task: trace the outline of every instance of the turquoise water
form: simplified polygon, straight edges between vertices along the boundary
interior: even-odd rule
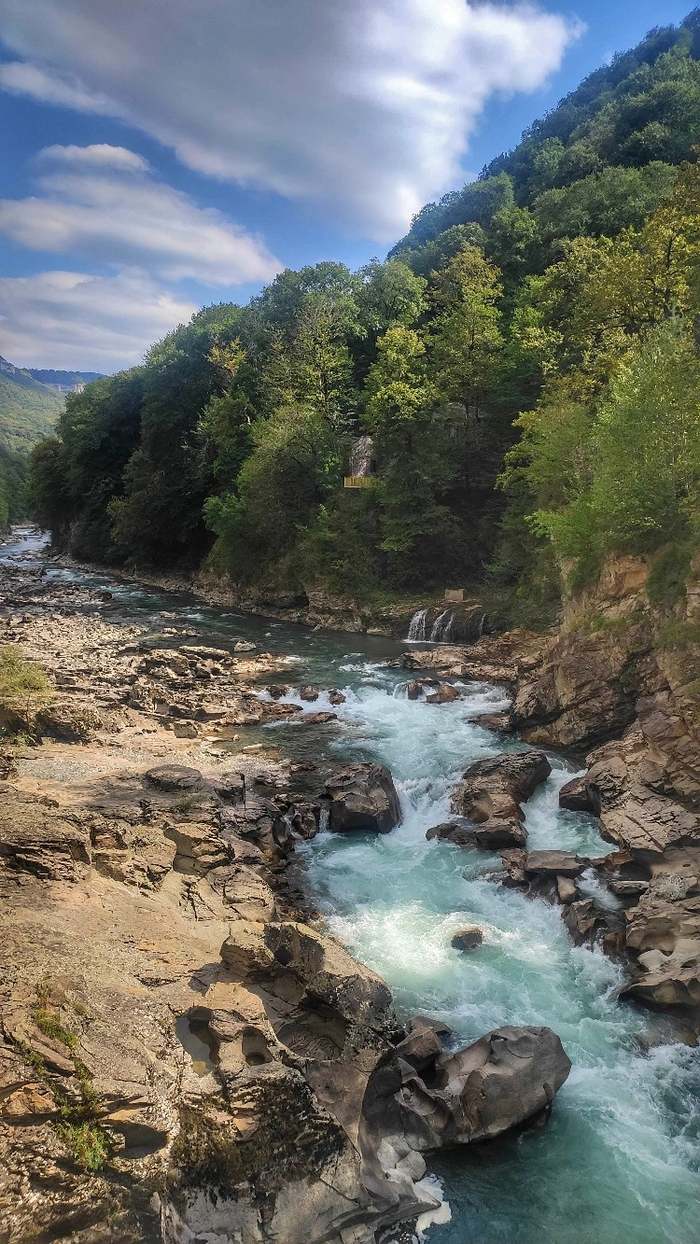
[[[241,744],[259,736],[306,756],[378,759],[390,766],[401,793],[403,825],[384,837],[322,834],[299,848],[300,865],[316,904],[324,910],[330,929],[360,958],[388,980],[403,1017],[420,1012],[446,1021],[465,1042],[500,1024],[548,1024],[558,1032],[574,1066],[545,1127],[431,1160],[453,1214],[450,1223],[427,1230],[428,1244],[695,1244],[700,1237],[700,1052],[670,1041],[670,1026],[662,1019],[617,998],[621,970],[599,952],[572,946],[557,908],[500,886],[489,876],[499,859],[483,852],[424,839],[426,830],[447,817],[450,788],[469,762],[516,744],[478,727],[478,713],[504,706],[504,691],[488,685],[463,687],[464,698],[453,704],[432,706],[405,698],[406,675],[383,664],[402,650],[394,641],[320,633],[201,606],[188,597],[149,592],[99,576],[51,569],[48,577],[113,589],[115,606],[158,628],[186,624],[208,641],[227,646],[243,636],[289,658],[284,682],[343,688],[348,696],[336,726],[313,729],[286,724],[241,735]],[[552,756],[553,774],[526,807],[530,847],[568,848],[585,855],[608,851],[591,817],[558,811],[557,790],[577,769],[566,760]],[[478,924],[484,931],[484,945],[464,956],[450,947],[452,933],[464,924]],[[306,713],[330,707],[323,697],[302,707]],[[177,614],[175,622],[159,618],[161,609]]]

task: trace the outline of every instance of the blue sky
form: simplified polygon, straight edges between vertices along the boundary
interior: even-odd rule
[[[469,3],[460,0],[175,0],[0,0],[0,156],[4,173],[0,202],[0,353],[21,365],[113,371],[138,361],[149,344],[206,302],[245,301],[280,270],[334,257],[356,268],[375,255],[382,256],[423,203],[471,178],[493,156],[517,143],[521,130],[612,54],[635,44],[649,28],[682,20],[693,1],[580,0],[578,4]]]

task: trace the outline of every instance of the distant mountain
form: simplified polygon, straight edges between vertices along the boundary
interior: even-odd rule
[[[34,379],[47,386],[58,390],[62,393],[75,392],[80,392],[86,384],[98,379],[102,378],[103,374],[94,372],[64,371],[60,370],[27,368],[26,372]]]
[[[26,371],[18,368],[0,356],[0,445],[14,452],[26,453],[44,436],[51,432],[64,404],[63,395],[54,388],[41,383]]]

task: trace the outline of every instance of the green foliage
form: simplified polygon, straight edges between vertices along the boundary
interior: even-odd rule
[[[0,445],[13,452],[26,454],[39,439],[52,431],[64,406],[63,395],[32,379],[27,372],[16,371],[10,375],[0,370]]]
[[[647,581],[647,593],[650,601],[653,605],[671,608],[686,596],[686,586],[690,571],[693,549],[691,542],[684,544],[672,544],[659,551],[652,564]]]
[[[593,406],[561,401],[546,402],[535,413],[520,417],[525,433],[522,444],[509,455],[509,468],[502,480],[506,488],[516,472],[522,472],[537,503],[530,520],[534,530],[551,538],[560,557],[577,559],[580,568],[598,564],[602,553],[610,551],[646,552],[670,540],[683,539],[700,518],[700,363],[693,340],[680,321],[672,320],[635,342],[605,392]]]
[[[28,729],[31,716],[40,708],[48,705],[54,693],[53,689],[44,671],[38,664],[26,660],[22,655],[20,649],[13,645],[0,648],[0,713],[6,717],[11,730],[15,730],[18,721]]]
[[[28,466],[27,461],[23,456],[13,453],[0,444],[0,531],[10,523],[18,521],[26,517],[28,504],[27,497],[27,480]]]
[[[56,1125],[55,1131],[64,1143],[75,1163],[85,1171],[92,1173],[102,1169],[109,1155],[109,1142],[103,1129],[93,1122],[85,1121],[77,1123],[61,1120]]]

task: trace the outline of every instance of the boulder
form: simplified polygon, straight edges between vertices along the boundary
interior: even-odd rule
[[[510,710],[504,710],[499,712],[481,714],[475,721],[478,726],[499,733],[511,733],[513,730],[512,719]]]
[[[381,1135],[398,1149],[402,1144],[420,1153],[493,1138],[550,1108],[553,1098],[570,1073],[571,1064],[556,1033],[545,1027],[503,1027],[492,1031],[474,1043],[453,1053],[445,1049],[438,1029],[427,1030],[424,1020],[417,1037],[413,1030],[371,1077],[364,1100],[362,1138],[365,1154],[376,1151],[376,1139]]]
[[[454,702],[460,698],[460,694],[457,688],[451,684],[444,683],[439,685],[437,691],[426,696],[426,702],[430,704],[442,704]]]
[[[596,810],[588,788],[586,775],[579,775],[568,782],[559,790],[559,806],[564,809],[578,812],[595,813]]]
[[[562,904],[567,904],[575,900],[578,892],[575,882],[569,877],[563,876],[556,876],[557,897]]]
[[[317,689],[311,686],[303,687],[299,693],[301,699],[306,702],[315,702],[319,697],[319,693]]]
[[[589,860],[568,852],[539,850],[527,853],[524,865],[525,873],[547,877],[560,876],[570,878],[578,876],[589,864]]]
[[[146,772],[144,776],[147,782],[158,789],[167,792],[198,790],[202,785],[203,777],[199,770],[186,766],[174,764],[170,764],[156,767]]]
[[[398,825],[401,819],[398,797],[391,774],[386,766],[372,762],[356,762],[333,775],[326,781],[325,792],[330,801],[329,818],[329,829],[333,832],[361,831],[387,833]]]
[[[496,818],[490,818],[480,825],[465,818],[456,818],[429,828],[425,836],[429,840],[439,838],[458,846],[474,846],[487,850],[498,850],[503,847],[523,847],[526,841],[525,829],[518,823],[505,824]]]
[[[551,767],[544,753],[534,750],[503,753],[477,762],[464,771],[462,782],[452,794],[452,809],[477,825],[473,839],[478,845],[494,849],[523,846],[526,840],[521,805],[550,774]],[[442,835],[454,840],[455,835]]]
[[[452,936],[451,945],[454,948],[464,952],[479,947],[483,942],[483,931],[479,928],[475,926],[467,928],[461,929]]]
[[[593,902],[590,898],[571,902],[565,909],[563,915],[564,922],[575,944],[580,945],[592,940],[601,922]]]

